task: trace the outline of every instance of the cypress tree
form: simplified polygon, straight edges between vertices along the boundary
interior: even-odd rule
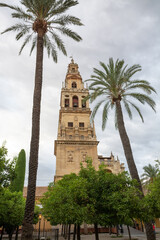
[[[26,159],[26,155],[24,149],[22,149],[19,154],[18,157],[15,168],[16,177],[15,178],[11,184],[10,188],[12,192],[19,192],[19,191],[23,192],[24,183],[25,177]]]

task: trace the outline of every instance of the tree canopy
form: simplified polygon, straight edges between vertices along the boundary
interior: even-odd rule
[[[80,36],[75,32],[69,28],[69,25],[77,25],[81,26],[82,24],[79,18],[66,14],[67,10],[74,6],[78,4],[78,0],[60,0],[62,1],[54,0],[20,0],[21,5],[19,6],[10,5],[5,3],[0,3],[0,7],[6,7],[12,9],[12,17],[21,21],[1,32],[4,33],[12,31],[17,32],[16,36],[16,40],[20,40],[21,38],[25,37],[24,42],[19,52],[20,55],[26,44],[32,42],[31,47],[30,53],[31,55],[37,44],[37,33],[42,36],[44,36],[44,47],[46,48],[48,56],[51,56],[56,63],[57,61],[57,47],[64,55],[68,55],[63,41],[61,35],[72,38],[74,40],[78,41],[82,40]]]
[[[12,160],[8,159],[7,155],[8,153],[8,151],[6,147],[5,148],[5,144],[3,144],[0,148],[0,188],[4,187],[8,187],[13,180],[14,180],[16,176],[15,169],[15,164],[17,159],[16,157]]]
[[[109,226],[123,224],[132,225],[134,218],[142,220],[146,218],[146,210],[143,205],[143,201],[141,198],[141,192],[136,188],[137,183],[136,180],[132,180],[125,172],[117,175],[107,172],[105,166],[101,166],[97,172],[93,166],[90,160],[89,160],[86,167],[81,166],[80,174],[76,175],[76,174],[65,175],[62,180],[50,185],[47,191],[41,201],[42,203],[44,216],[54,225],[61,224],[73,224],[75,223],[80,224],[83,222],[90,224],[105,226]]]

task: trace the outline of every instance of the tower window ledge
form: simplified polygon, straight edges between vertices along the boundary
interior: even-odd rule
[[[66,130],[73,130],[75,128],[73,127],[66,127]]]
[[[83,131],[87,131],[87,128],[81,127],[79,127],[79,130]]]

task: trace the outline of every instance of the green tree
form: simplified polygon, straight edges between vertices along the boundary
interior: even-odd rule
[[[155,219],[156,218],[160,218],[160,174],[158,174],[156,178],[155,178],[153,182],[148,185],[148,190],[145,196],[145,199],[144,204],[146,209],[149,209],[145,212],[149,213],[150,218],[153,222]]]
[[[10,188],[12,192],[19,192],[19,191],[23,192],[25,176],[26,159],[26,155],[24,150],[22,149],[19,154],[18,157],[17,161],[16,162],[15,170],[16,176],[12,183],[11,184]]]
[[[101,166],[98,171],[95,170],[90,159],[88,159],[86,168],[82,166],[78,176],[75,174],[65,175],[62,180],[58,181],[55,185],[50,185],[47,192],[41,200],[43,208],[42,210],[44,215],[53,225],[62,224],[75,224],[79,225],[83,222],[90,224],[94,224],[95,230],[95,239],[99,240],[98,229],[98,223],[102,226],[109,226],[123,224],[131,225],[133,218],[143,219],[145,210],[143,206],[138,188],[136,187],[137,181],[132,179],[125,173],[117,175],[107,172],[105,166]],[[77,239],[80,239],[79,235]]]
[[[153,181],[157,176],[159,172],[159,170],[157,166],[154,166],[150,164],[147,164],[149,165],[143,167],[144,172],[141,176],[141,178],[142,184],[143,184],[145,185],[150,183],[150,182],[152,183]]]
[[[24,214],[25,204],[25,200],[23,197],[21,192],[17,193],[18,192],[12,192],[8,189],[7,188],[3,188],[3,190],[0,194],[0,210],[1,208],[0,215],[0,226],[3,226],[9,235],[9,239],[12,239],[12,235],[16,227],[21,225],[23,220]]]
[[[79,178],[81,177],[75,176],[77,175],[72,173],[69,175],[65,175],[62,180],[59,180],[55,185],[51,184],[48,189],[41,201],[43,207],[42,212],[45,218],[49,220],[50,221],[52,225],[63,224],[67,225],[70,224],[76,224],[80,226],[84,220],[84,216],[86,212],[85,209],[84,205],[86,204],[86,200],[88,196],[87,192],[86,183],[85,179]],[[79,234],[76,239],[80,239],[80,231],[79,233]]]
[[[95,105],[92,115],[93,119],[94,118],[100,106],[104,105],[102,116],[102,129],[105,130],[107,120],[109,115],[109,110],[114,108],[115,112],[115,124],[119,131],[120,136],[128,165],[130,173],[133,179],[137,180],[139,184],[139,189],[143,192],[140,180],[136,166],[134,160],[130,142],[129,138],[126,131],[123,115],[121,103],[123,103],[124,107],[128,114],[131,120],[132,118],[132,114],[131,107],[136,110],[143,122],[143,117],[141,112],[139,108],[132,100],[133,99],[143,104],[148,104],[155,112],[155,103],[153,99],[149,95],[154,92],[156,92],[149,82],[145,80],[133,80],[131,79],[133,75],[141,70],[141,65],[134,65],[130,67],[126,66],[123,60],[118,60],[114,63],[113,59],[110,57],[108,66],[101,62],[100,61],[100,65],[104,70],[100,70],[94,67],[94,75],[91,75],[91,79],[86,80],[91,82],[89,89],[92,90],[89,97],[92,103],[94,101],[99,97],[103,98]],[[154,240],[155,236],[152,227],[153,226],[149,223],[145,225],[148,240]]]
[[[87,180],[86,188],[87,186],[88,199],[86,209],[86,213],[84,217],[85,221],[90,224],[94,223],[95,229],[95,239],[99,240],[98,231],[98,223],[102,226],[116,226],[120,224],[132,225],[132,218],[142,219],[143,215],[142,201],[140,201],[140,193],[137,187],[137,180],[131,180],[129,176],[125,172],[117,175],[107,172],[106,165],[101,165],[97,172],[93,166],[92,167],[92,163],[89,159],[87,162],[87,167],[82,166],[79,174],[81,178],[83,178]]]
[[[8,153],[8,151],[6,147],[5,148],[5,144],[3,144],[0,148],[0,191],[1,191],[3,187],[8,187],[10,184],[14,179],[16,175],[15,172],[15,166],[16,158],[15,158],[12,160],[8,159],[7,155]]]
[[[32,40],[31,53],[36,46],[37,50],[36,59],[35,82],[34,95],[33,100],[32,123],[32,128],[30,150],[29,169],[28,188],[25,212],[25,214],[22,231],[22,239],[31,239],[33,232],[33,227],[32,225],[34,209],[35,199],[36,177],[37,175],[38,157],[39,143],[40,121],[40,115],[41,95],[42,83],[43,61],[43,50],[45,46],[49,57],[51,55],[54,61],[57,62],[57,53],[56,46],[65,56],[67,53],[64,44],[61,38],[57,33],[58,32],[77,41],[81,40],[80,36],[69,28],[68,25],[82,25],[81,21],[76,17],[64,14],[65,12],[74,6],[78,4],[77,0],[20,0],[21,6],[15,6],[9,5],[5,3],[0,3],[0,6],[10,8],[13,12],[12,17],[22,21],[10,27],[3,32],[4,33],[11,31],[17,31],[16,40],[20,39],[25,36],[26,36],[23,44],[20,50],[20,54],[21,53],[26,44]]]

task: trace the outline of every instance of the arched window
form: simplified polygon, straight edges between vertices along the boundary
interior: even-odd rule
[[[65,99],[65,107],[69,107],[69,99]]]
[[[72,84],[72,88],[77,88],[77,86],[76,82],[73,82]]]
[[[82,100],[82,108],[86,108],[86,101]]]
[[[73,105],[73,107],[78,107],[78,97],[77,96],[73,96],[73,101],[72,99]]]

